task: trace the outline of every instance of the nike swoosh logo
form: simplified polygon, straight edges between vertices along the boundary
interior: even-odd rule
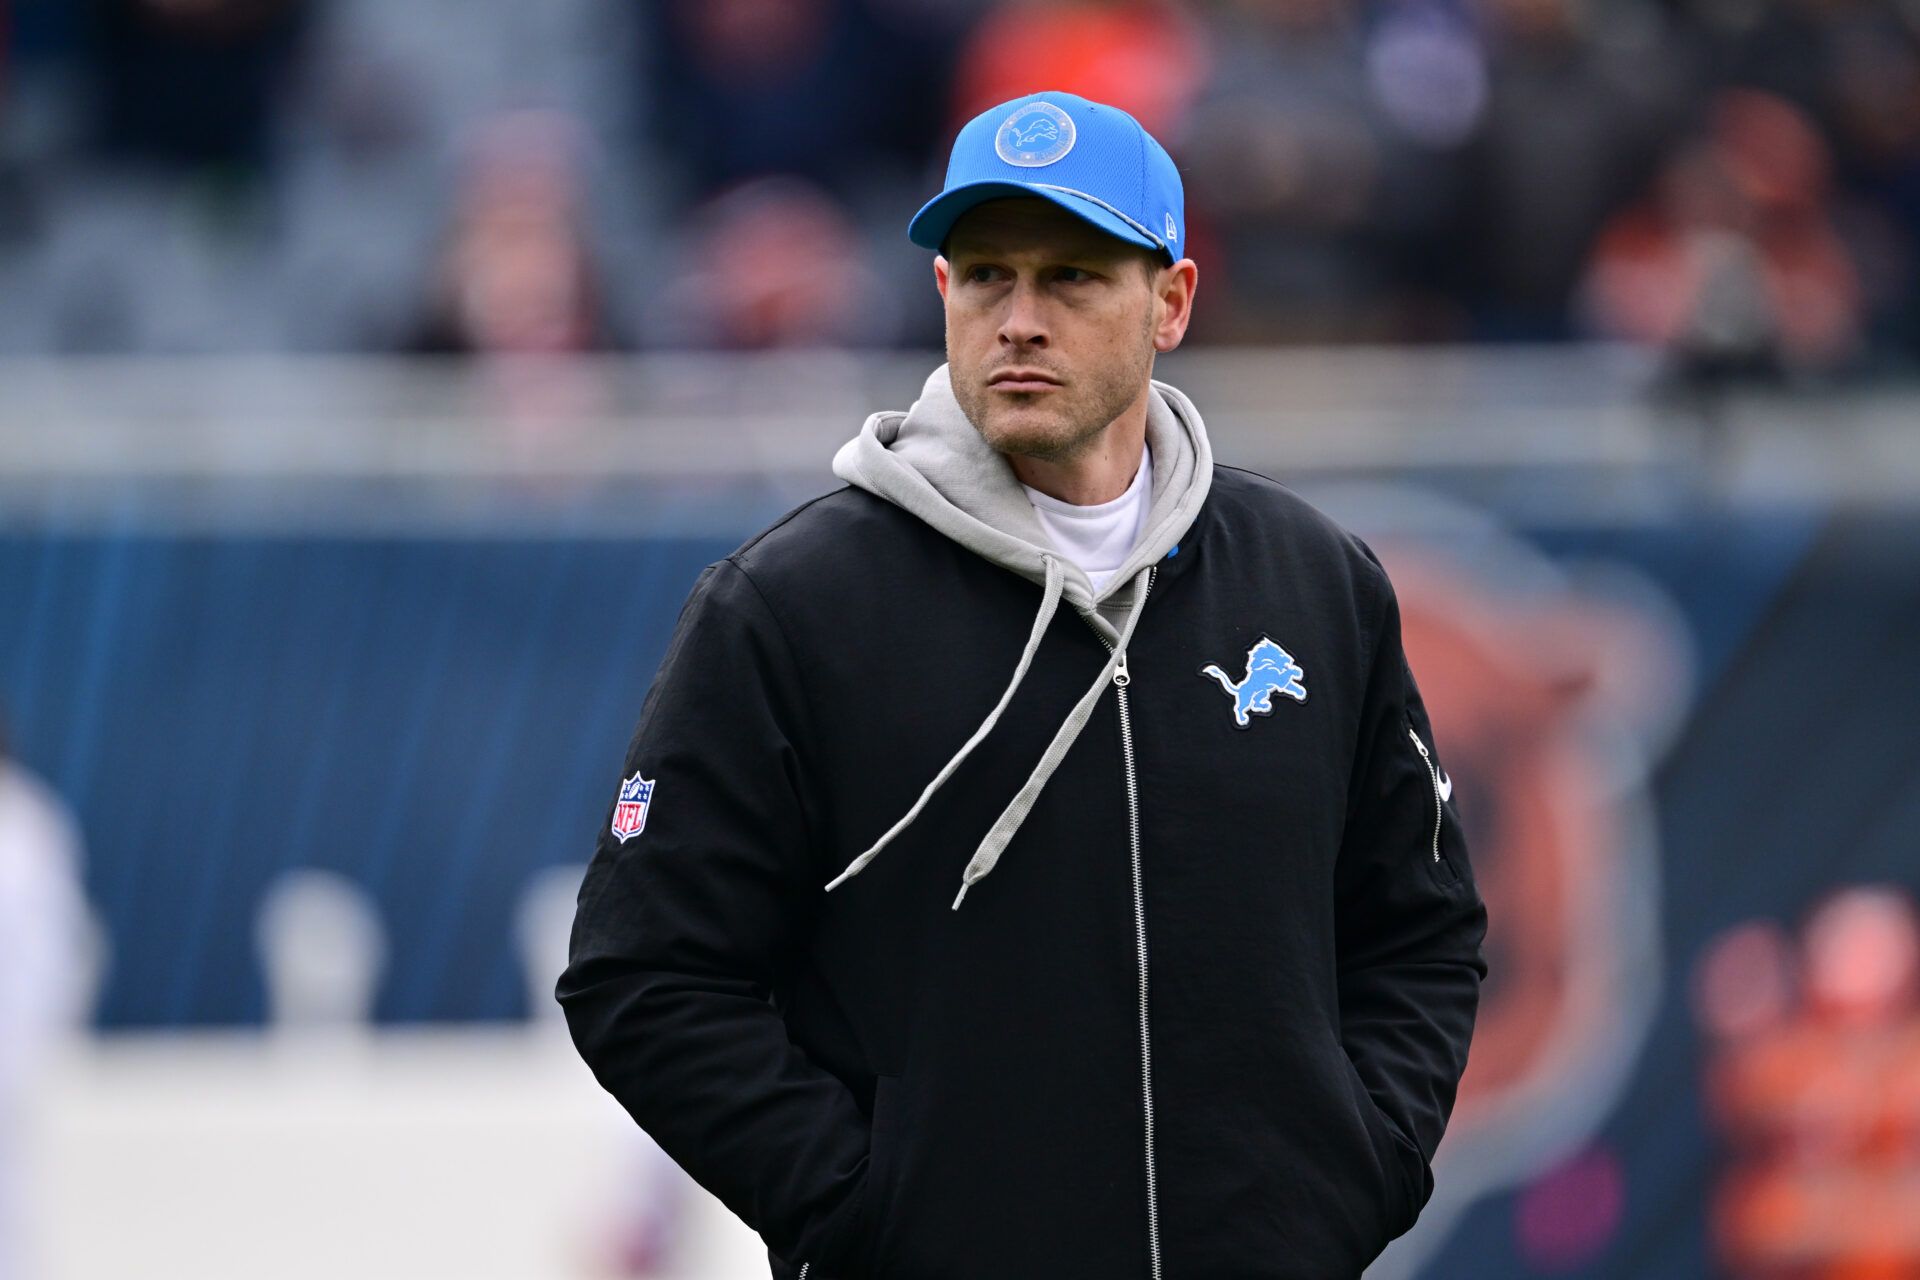
[[[1443,802],[1450,799],[1453,791],[1453,785],[1450,778],[1436,768],[1436,773],[1438,781],[1439,793]]]

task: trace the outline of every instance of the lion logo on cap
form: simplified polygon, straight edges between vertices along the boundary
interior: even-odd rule
[[[1072,149],[1077,135],[1073,121],[1065,111],[1049,102],[1029,102],[1003,120],[996,133],[995,150],[999,157],[1008,164],[1024,167],[1044,166],[1058,161]]]

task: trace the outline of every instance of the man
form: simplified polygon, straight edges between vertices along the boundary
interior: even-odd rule
[[[700,575],[644,704],[612,811],[583,886],[560,997],[581,1054],[642,1127],[766,1240],[775,1280],[1356,1276],[1425,1204],[1477,1008],[1485,916],[1427,716],[1403,655],[1392,586],[1367,547],[1272,480],[1214,463],[1196,406],[1150,370],[1184,335],[1196,289],[1177,170],[1127,114],[1062,92],[1002,103],[961,129],[943,191],[912,220],[946,307],[948,356],[909,411],[875,413],[833,461],[845,486],[798,508]]]

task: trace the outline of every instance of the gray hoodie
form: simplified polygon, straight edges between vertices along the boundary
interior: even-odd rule
[[[1205,501],[1212,477],[1212,456],[1202,420],[1190,400],[1179,389],[1152,379],[1147,404],[1146,439],[1154,461],[1148,516],[1138,543],[1103,591],[1096,593],[1083,571],[1052,547],[1009,461],[979,434],[953,395],[948,364],[934,370],[909,410],[875,412],[833,458],[836,476],[896,505],[980,556],[1044,587],[1042,599],[1026,644],[1003,694],[979,727],[927,785],[912,808],[826,887],[829,891],[857,873],[918,816],[931,798],[996,724],[1025,675],[1062,597],[1068,601],[1112,651],[1105,666],[1068,715],[1032,772],[979,845],[964,872],[955,910],[972,884],[988,875],[1111,682],[1126,682],[1125,652],[1148,591],[1151,567],[1175,548]]]

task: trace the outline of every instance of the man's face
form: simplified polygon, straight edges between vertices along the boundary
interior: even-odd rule
[[[1158,337],[1165,338],[1164,307],[1157,294],[1163,271],[1149,251],[1110,236],[1044,198],[1013,196],[974,205],[954,223],[948,242],[948,257],[935,259],[936,280],[945,301],[947,354],[955,397],[971,422],[995,449],[1060,463],[1077,456],[1147,390]],[[1038,379],[1006,379],[1009,371],[1036,374]]]

